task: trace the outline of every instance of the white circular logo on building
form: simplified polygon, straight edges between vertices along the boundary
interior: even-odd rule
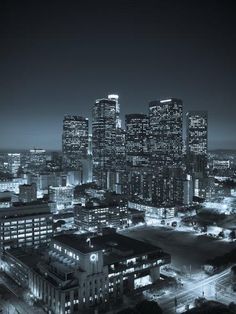
[[[90,260],[91,262],[95,262],[97,259],[97,254],[94,253],[90,255]]]

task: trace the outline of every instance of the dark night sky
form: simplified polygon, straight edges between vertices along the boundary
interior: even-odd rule
[[[198,109],[205,109],[209,111],[209,140],[210,148],[236,148],[236,106],[234,94],[236,86],[236,24],[234,0],[220,1],[170,0],[120,1],[19,1],[7,0],[0,3],[0,148],[24,148],[39,147],[51,149],[60,148],[63,116],[67,113],[90,117],[91,108],[95,99],[104,97],[109,93],[119,93],[122,114],[136,112],[147,112],[148,101],[166,97],[178,97],[183,99],[185,110]]]

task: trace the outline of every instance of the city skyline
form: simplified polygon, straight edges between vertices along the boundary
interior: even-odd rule
[[[126,113],[148,113],[148,103],[153,100],[173,97],[183,99],[184,111],[197,110],[207,110],[209,114],[209,149],[236,147],[234,117],[236,113],[234,103],[235,43],[235,20],[233,14],[234,2],[229,0],[226,5],[221,1],[199,1],[193,4],[188,1],[150,1],[146,3],[130,1],[118,1],[114,6],[106,0],[98,3],[79,4],[73,3],[66,7],[53,1],[46,4],[41,3],[34,6],[26,1],[26,5],[1,2],[0,67],[0,105],[1,109],[0,126],[1,138],[0,145],[3,149],[40,147],[54,149],[61,149],[61,122],[65,114],[80,115],[91,118],[91,110],[94,100],[110,93],[119,94],[122,121]]]
[[[233,0],[146,0],[55,1],[1,0],[0,8],[0,313],[74,314],[83,313],[145,314],[204,313],[236,314],[236,133],[234,97],[236,61],[236,21]]]

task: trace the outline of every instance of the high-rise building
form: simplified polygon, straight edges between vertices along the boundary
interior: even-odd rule
[[[108,94],[108,99],[111,100],[115,101],[116,103],[116,128],[121,128],[120,110],[119,97],[118,95],[114,94],[110,94],[109,96]]]
[[[183,140],[183,107],[182,100],[174,98],[149,102],[150,135],[150,140],[151,162],[156,168],[157,170],[162,171],[163,169],[178,168],[182,166]]]
[[[73,201],[74,191],[74,187],[72,186],[61,186],[57,187],[51,186],[49,188],[49,197],[51,209],[54,213],[55,212],[62,210],[65,210],[73,207]]]
[[[117,128],[116,131],[116,168],[118,171],[124,169],[126,156],[126,144],[125,146],[126,140],[126,131],[122,128]]]
[[[42,171],[43,171],[46,166],[46,151],[43,149],[35,148],[30,150],[30,169],[37,172],[38,173]]]
[[[117,104],[116,100],[108,99],[101,99],[96,101],[93,107],[92,114],[92,138],[93,160],[93,173],[94,179],[97,183],[99,185],[104,188],[107,188],[107,180],[108,174],[111,170],[115,168],[116,152],[116,126],[117,114],[116,110]]]
[[[205,111],[191,111],[186,114],[187,120],[187,147],[186,151],[187,155],[187,161],[188,167],[190,172],[199,173],[205,174],[207,166],[208,142],[208,113]]]
[[[21,165],[21,154],[19,153],[8,153],[8,165],[10,173],[15,177],[17,177],[17,174],[19,169]]]
[[[63,159],[65,168],[71,170],[78,170],[81,165],[81,160],[86,159],[88,154],[88,137],[89,139],[88,130],[89,124],[88,119],[80,116],[71,115],[67,115],[64,117],[63,124],[62,147],[63,155]]]
[[[143,114],[129,114],[125,116],[126,130],[126,156],[128,165],[133,166],[137,166],[148,165],[149,157],[149,145],[148,141],[149,137],[149,119],[147,115]]]
[[[29,203],[37,200],[37,187],[36,183],[31,183],[33,184],[24,184],[19,186],[19,201],[25,203]]]

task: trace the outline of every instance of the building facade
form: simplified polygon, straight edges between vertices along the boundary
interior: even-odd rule
[[[36,183],[31,183],[33,184],[28,184],[20,185],[19,188],[19,201],[23,203],[29,203],[37,200],[37,187]]]
[[[15,204],[15,206],[8,208],[0,208],[0,250],[2,253],[5,249],[23,247],[37,247],[43,244],[47,244],[51,240],[53,232],[52,229],[52,215],[49,208],[47,204],[33,204],[29,205]]]
[[[115,166],[116,158],[116,128],[117,114],[116,110],[117,104],[116,100],[110,99],[101,99],[96,101],[93,107],[92,114],[92,140],[93,162],[93,176],[98,185],[103,188],[107,188],[108,171],[114,170]]]
[[[181,100],[174,98],[162,100],[156,101],[149,102],[150,139],[151,163],[160,173],[167,168],[178,168],[182,166],[183,144],[183,104]]]
[[[88,231],[100,231],[104,228],[110,226],[108,227],[113,227],[121,229],[128,225],[128,212],[127,205],[123,204],[117,205],[98,205],[88,204],[85,206],[76,206],[74,210],[75,215],[74,217],[75,223],[78,227]]]
[[[89,140],[88,130],[89,124],[88,119],[80,116],[71,115],[67,115],[64,117],[63,124],[62,147],[64,167],[70,170],[78,170],[81,165],[81,160],[86,159],[88,154],[88,138]]]
[[[186,144],[187,162],[188,168],[191,173],[200,173],[204,176],[206,175],[207,167],[208,143],[208,113],[205,111],[191,111],[186,114],[187,122],[187,146]]]
[[[15,177],[17,177],[18,171],[21,165],[21,154],[19,153],[8,153],[8,168],[11,174]]]
[[[52,240],[50,247],[45,253],[43,257],[31,252],[31,260],[27,259],[27,251],[8,251],[6,257],[9,267],[9,273],[15,281],[19,281],[24,286],[28,287],[33,295],[45,305],[45,309],[55,314],[74,313],[98,309],[105,311],[111,303],[121,302],[124,294],[130,294],[140,289],[144,290],[150,288],[160,277],[160,266],[170,263],[170,255],[166,254],[159,248],[149,244],[120,235],[120,234],[113,233],[106,235],[98,236],[91,238],[86,234],[82,235],[59,235]]]
[[[126,152],[127,164],[131,166],[143,166],[141,165],[147,166],[149,162],[149,119],[147,115],[143,114],[129,114],[125,116],[126,130]]]

